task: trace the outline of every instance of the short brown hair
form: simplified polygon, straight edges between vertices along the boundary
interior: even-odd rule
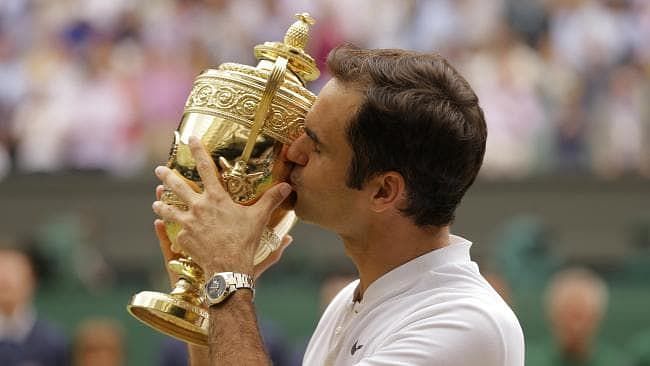
[[[475,179],[483,160],[487,133],[483,112],[478,103],[478,98],[465,79],[442,57],[436,54],[392,49],[366,50],[350,45],[343,45],[330,52],[327,62],[331,75],[345,85],[361,89],[365,98],[347,128],[347,138],[354,153],[348,171],[348,186],[359,189],[373,176],[389,171],[396,171],[405,178],[408,200],[402,212],[413,219],[417,226],[441,226],[453,222],[455,210],[466,191]]]

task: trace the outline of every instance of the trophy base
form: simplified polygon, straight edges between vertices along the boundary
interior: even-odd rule
[[[145,324],[163,333],[186,342],[202,346],[207,346],[208,331],[209,323],[209,314],[207,310],[183,300],[179,299],[168,294],[149,291],[145,291],[135,294],[127,307],[130,314]]]

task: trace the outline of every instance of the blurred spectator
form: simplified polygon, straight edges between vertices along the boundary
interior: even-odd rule
[[[74,98],[75,103],[69,106],[70,111],[66,114],[70,120],[71,125],[66,135],[65,158],[68,168],[76,170],[104,170],[114,172],[119,172],[136,157],[122,153],[126,148],[121,145],[130,143],[128,133],[133,114],[120,84],[110,63],[114,47],[110,40],[101,35],[91,35],[99,40],[92,40],[86,51],[83,78]]]
[[[650,142],[645,135],[650,122],[650,116],[647,112],[647,102],[649,98],[647,81],[643,77],[643,71],[634,65],[620,65],[611,73],[607,84],[607,88],[599,97],[595,111],[594,122],[598,124],[597,135],[593,142],[594,158],[594,168],[602,175],[608,177],[615,177],[625,173],[633,172],[639,174],[644,174],[643,167],[645,163],[642,158],[646,152],[643,146]]]
[[[10,132],[9,122],[19,102],[27,91],[27,81],[24,68],[19,56],[18,46],[4,24],[0,12],[0,180],[9,173],[12,167],[10,152],[13,142],[13,137]]]
[[[549,0],[551,17],[550,28],[551,39],[557,55],[570,67],[586,73],[594,69],[598,69],[613,65],[620,61],[632,48],[632,34],[629,30],[629,21],[626,21],[626,12],[622,1],[578,0]]]
[[[7,366],[32,365],[46,365],[59,366],[69,365],[67,340],[63,333],[57,329],[37,314],[32,302],[37,285],[37,270],[30,256],[24,251],[12,248],[0,247],[0,364]]]
[[[144,73],[138,78],[137,89],[141,122],[144,136],[148,136],[145,143],[152,161],[161,162],[166,160],[173,135],[172,131],[178,126],[186,99],[190,92],[193,78],[193,73],[187,61],[164,54],[154,49],[146,49],[144,55]],[[198,73],[199,69],[193,72]]]
[[[121,325],[112,319],[92,318],[83,321],[78,327],[75,336],[73,347],[73,366],[120,366],[125,364],[124,337],[123,331]]]
[[[544,2],[536,0],[506,0],[506,11],[505,15],[511,27],[519,33],[529,46],[534,47],[537,45],[547,29],[549,20],[547,11],[544,6]]]
[[[486,155],[481,173],[484,177],[497,178],[517,178],[529,175],[534,172],[543,154],[539,154],[547,141],[542,140],[544,127],[548,125],[540,96],[538,91],[544,70],[541,60],[537,54],[517,38],[505,25],[498,33],[494,33],[490,43],[484,44],[484,47],[468,60],[469,81],[473,84],[481,101],[489,131],[486,148]]]
[[[576,365],[587,366],[613,365],[622,366],[631,365],[628,356],[618,351],[612,346],[598,339],[598,329],[607,311],[608,295],[608,288],[604,281],[597,275],[591,271],[584,268],[574,267],[558,272],[553,278],[546,289],[545,298],[545,308],[553,338],[549,343],[532,346],[527,353],[527,366],[572,366]]]

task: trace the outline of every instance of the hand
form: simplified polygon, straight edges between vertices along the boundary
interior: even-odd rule
[[[291,192],[291,187],[286,183],[280,183],[271,188],[253,205],[245,206],[235,203],[224,189],[219,179],[217,170],[209,154],[197,138],[192,137],[189,144],[204,186],[203,193],[197,193],[177,174],[168,168],[161,166],[156,168],[156,174],[166,186],[188,205],[188,210],[184,211],[174,206],[166,204],[158,200],[153,205],[153,211],[165,220],[172,221],[182,225],[177,240],[180,247],[207,273],[229,271],[253,274],[259,274],[252,264],[262,232],[272,213]],[[284,238],[280,249],[258,267],[263,270],[267,268],[280,257],[282,250],[291,242],[290,238]],[[162,224],[156,224],[156,231],[160,238],[164,231]]]
[[[280,259],[287,246],[292,243],[293,239],[290,235],[283,236],[283,238],[279,247],[274,251],[263,261],[254,267],[254,279],[256,280],[268,269]],[[159,240],[159,244],[166,264],[167,263],[172,260],[179,258],[179,254],[174,253],[171,249],[171,242],[167,235],[164,222],[163,220],[157,219],[154,222],[154,226],[155,232]],[[167,269],[168,274],[170,281],[170,286],[174,286],[179,279],[178,275],[172,272]],[[162,185],[158,187],[162,190]],[[159,195],[157,199],[161,199]]]

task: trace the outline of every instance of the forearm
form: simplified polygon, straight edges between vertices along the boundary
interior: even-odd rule
[[[210,312],[209,349],[210,365],[249,365],[253,366],[264,365],[270,365],[258,327],[251,291],[241,290],[234,293],[222,303],[211,307]]]
[[[194,345],[188,345],[189,361],[189,366],[202,366],[209,365],[209,350],[207,347]]]

